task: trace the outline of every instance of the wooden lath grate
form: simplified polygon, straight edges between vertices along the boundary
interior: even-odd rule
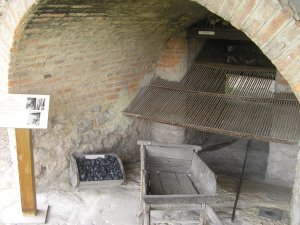
[[[150,85],[154,86],[173,89],[177,90],[214,93],[239,96],[243,97],[253,97],[279,99],[289,99],[297,101],[295,95],[292,93],[274,93],[275,85],[275,80],[276,70],[272,69],[256,68],[243,66],[221,65],[210,65],[198,63],[195,63],[183,79],[179,82],[173,82],[158,78]]]
[[[130,116],[173,125],[192,128],[204,131],[213,132],[228,135],[260,140],[294,144],[298,143],[300,135],[300,118],[299,114],[300,110],[300,105],[293,95],[288,94],[284,95],[276,95],[269,90],[274,78],[273,73],[269,72],[266,75],[267,78],[261,78],[263,74],[257,71],[250,76],[244,75],[252,72],[249,72],[242,75],[217,66],[198,65],[194,65],[190,71],[180,82],[172,82],[159,79],[155,80],[152,84],[139,93],[129,107],[124,111],[124,115]],[[254,76],[256,72],[260,76]]]

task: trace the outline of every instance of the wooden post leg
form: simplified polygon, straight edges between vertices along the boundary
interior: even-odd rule
[[[204,214],[203,209],[200,209],[199,214],[199,225],[204,225],[205,221],[205,212]]]
[[[31,130],[27,129],[15,129],[16,133],[17,156],[18,160],[19,179],[20,185],[21,204],[22,208],[23,215],[35,216],[37,212],[36,201],[35,177],[34,174],[34,164],[32,147],[31,140]]]
[[[150,207],[151,206],[147,205],[145,207],[145,216],[144,216],[146,220],[145,223],[145,225],[151,225],[151,221],[150,214],[151,216],[150,211]]]

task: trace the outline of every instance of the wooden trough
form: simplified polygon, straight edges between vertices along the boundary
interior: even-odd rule
[[[166,221],[155,222],[151,220],[151,210],[165,210],[169,209],[180,210],[198,210],[200,215],[206,214],[211,222],[210,224],[222,224],[211,208],[207,206],[207,203],[211,203],[215,201],[216,191],[217,188],[215,175],[205,163],[200,158],[197,153],[202,149],[200,146],[190,145],[180,145],[156,142],[148,141],[137,141],[140,146],[141,154],[141,201],[140,224],[147,224],[145,225],[166,223]],[[200,216],[198,220],[198,224],[208,224],[203,222],[204,216]],[[191,221],[175,221],[177,223],[191,223]]]

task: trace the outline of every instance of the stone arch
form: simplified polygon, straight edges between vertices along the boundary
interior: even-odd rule
[[[227,0],[223,1],[195,0],[198,3],[204,6],[214,13],[215,13],[229,21],[237,28],[245,32],[262,50],[278,69],[289,83],[299,100],[300,96],[300,60],[299,56],[300,50],[300,40],[298,37],[300,34],[300,22],[295,20],[293,10],[287,5],[282,4],[277,0]],[[0,72],[1,76],[0,83],[0,92],[7,92],[9,84],[8,78],[10,58],[10,54],[12,50],[14,39],[18,37],[20,26],[24,21],[26,13],[38,0],[24,0],[20,1],[14,0],[10,0],[4,7],[0,22]]]

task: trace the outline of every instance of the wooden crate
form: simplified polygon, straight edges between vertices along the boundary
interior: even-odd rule
[[[126,180],[125,176],[125,172],[121,159],[115,154],[75,154],[77,153],[70,155],[70,171],[71,183],[74,188],[93,188],[109,186],[117,186],[122,185],[125,181]],[[80,157],[88,159],[95,159],[100,157],[101,158],[105,157],[106,156],[115,156],[119,164],[123,177],[122,179],[113,180],[109,180],[89,181],[81,181],[79,175],[78,167],[77,163],[76,158]]]
[[[146,219],[146,225],[150,224],[150,210],[157,209],[168,209],[172,208],[187,209],[193,207],[200,208],[207,203],[214,203],[217,189],[215,173],[201,160],[197,153],[202,149],[201,146],[189,145],[180,145],[156,142],[148,141],[137,141],[141,149],[141,210],[143,213],[142,220],[143,224]]]

